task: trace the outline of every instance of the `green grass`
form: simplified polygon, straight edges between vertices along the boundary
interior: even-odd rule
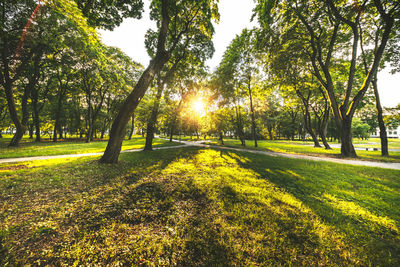
[[[356,139],[353,141],[355,146],[358,147],[372,147],[379,148],[381,147],[379,138],[371,138],[367,140],[369,141],[358,139]],[[400,149],[400,139],[396,138],[389,138],[388,141],[388,145],[389,149]]]
[[[0,165],[0,265],[122,265],[140,265],[219,266],[223,265],[254,266],[261,265],[400,266],[400,171],[265,156],[246,153],[193,148],[122,154],[117,165],[101,165],[92,157],[76,159],[41,161],[14,164]]]
[[[96,141],[89,143],[82,141],[60,141],[55,143],[50,141],[34,142],[30,139],[26,138],[23,139],[19,147],[8,147],[8,144],[11,138],[10,137],[0,138],[0,158],[13,158],[22,157],[39,156],[58,155],[71,154],[90,153],[103,152],[107,145],[107,140],[100,141]],[[124,140],[122,146],[122,150],[143,148],[145,143],[145,138],[138,135],[129,140]],[[179,143],[170,143],[166,140],[155,138],[152,143],[154,147],[179,145]]]
[[[286,153],[297,154],[301,154],[313,156],[319,156],[339,158],[340,156],[340,148],[332,148],[331,150],[327,150],[323,148],[316,148],[312,146],[312,142],[295,141],[283,140],[258,140],[258,148],[254,147],[254,141],[250,140],[246,140],[246,149],[253,149],[277,152]],[[356,152],[360,160],[380,161],[385,162],[400,162],[400,152],[389,152],[390,156],[386,157],[382,157],[380,151],[371,151],[357,150]],[[224,145],[230,147],[242,147],[240,144],[240,140],[232,139],[224,139]],[[221,145],[218,140],[209,140],[207,144]]]

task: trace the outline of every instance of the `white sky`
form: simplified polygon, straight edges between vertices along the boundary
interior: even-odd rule
[[[251,15],[255,4],[253,0],[219,0],[220,23],[215,26],[215,34],[213,39],[215,50],[214,57],[206,62],[212,72],[217,67],[226,48],[234,37],[238,34],[245,28],[251,28],[257,24],[254,22],[250,22]],[[146,31],[150,28],[155,28],[155,23],[149,19],[148,9],[149,1],[145,0],[145,12],[141,20],[131,19],[125,19],[121,26],[113,30],[112,32],[100,30],[100,34],[104,43],[110,46],[115,46],[121,49],[134,60],[146,66],[148,65],[150,59],[146,51],[144,43],[144,38]],[[400,103],[400,74],[391,75],[387,69],[378,73],[378,83],[382,105],[386,107],[393,107]]]

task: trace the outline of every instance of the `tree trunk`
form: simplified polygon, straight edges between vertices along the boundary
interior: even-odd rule
[[[254,142],[254,146],[256,147],[258,146],[257,141],[256,127],[254,111],[252,98],[251,83],[251,77],[249,74],[248,83],[248,88],[250,104],[251,117],[252,129],[252,134]]]
[[[108,142],[107,147],[100,161],[102,163],[117,163],[118,159],[121,149],[122,143],[125,133],[125,128],[127,123],[133,114],[137,106],[144,95],[149,85],[153,79],[155,74],[160,71],[163,66],[169,58],[169,54],[165,53],[158,53],[156,57],[151,61],[148,68],[144,72],[137,83],[135,87],[126,100],[113,123],[110,133],[110,138]]]
[[[22,124],[18,117],[18,114],[16,110],[12,86],[11,82],[6,82],[4,85],[5,92],[10,115],[11,118],[16,128],[16,132],[11,140],[9,144],[9,146],[19,146],[19,143],[22,138],[24,133],[26,129],[26,126]]]
[[[326,136],[327,134],[327,130],[329,118],[329,111],[330,113],[329,107],[327,102],[326,105],[324,112],[322,121],[319,125],[318,130],[319,128],[319,134],[324,145],[325,149],[331,149],[330,145],[328,144]]]
[[[237,131],[237,136],[239,137],[242,146],[245,146],[245,141],[242,127],[242,123],[240,113],[240,106],[237,105],[235,108],[236,112]]]
[[[326,134],[327,130],[327,126],[326,124],[325,128],[321,129],[320,134],[319,132],[322,141],[324,145],[325,149],[331,149],[331,148],[328,142],[327,141]]]
[[[35,128],[35,133],[36,139],[35,137],[35,142],[39,142],[41,141],[40,130],[40,122],[39,113],[37,105],[37,98],[33,97],[32,99],[33,113],[33,121]]]
[[[61,91],[63,90],[61,89],[58,100],[57,107],[55,115],[55,122],[53,134],[53,142],[57,142],[57,132],[59,128],[60,130],[60,118],[62,105],[62,101],[63,95]]]
[[[224,145],[223,134],[222,130],[220,133],[220,140],[222,145]]]
[[[154,136],[154,132],[158,114],[159,110],[159,106],[162,93],[164,85],[164,83],[160,81],[159,83],[158,81],[158,87],[155,101],[154,105],[152,109],[151,115],[148,121],[147,126],[146,141],[144,149],[145,150],[151,151],[152,149],[152,143]]]
[[[61,126],[59,129],[59,139],[63,139],[63,129]]]
[[[351,120],[346,119],[348,120],[343,120],[343,122],[340,129],[341,135],[341,155],[345,157],[357,157],[352,141],[351,126]]]
[[[306,113],[304,117],[305,123],[305,127],[307,131],[311,136],[313,140],[314,144],[314,147],[321,147],[321,145],[320,145],[316,134],[312,128],[310,115],[307,109],[309,108],[307,106],[306,109]]]
[[[131,121],[131,131],[130,131],[128,140],[131,140],[134,133],[134,114],[132,114]]]
[[[93,125],[90,121],[91,121],[89,118],[88,122],[89,121],[89,127],[87,133],[85,142],[87,143],[91,143],[89,142],[93,141]]]
[[[388,146],[388,142],[386,128],[383,118],[383,112],[380,100],[379,92],[378,91],[377,78],[377,74],[376,74],[372,82],[375,97],[377,113],[378,117],[378,121],[380,133],[381,147],[381,155],[383,156],[387,156],[389,155]]]

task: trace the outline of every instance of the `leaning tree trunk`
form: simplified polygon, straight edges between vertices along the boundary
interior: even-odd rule
[[[381,155],[383,156],[387,156],[389,155],[388,148],[388,142],[386,128],[383,118],[383,112],[380,100],[379,92],[378,91],[377,78],[377,74],[375,74],[375,76],[372,82],[375,97],[377,113],[378,117],[378,121],[380,133],[381,147]]]
[[[118,159],[121,149],[123,139],[125,135],[125,129],[126,125],[132,116],[137,106],[144,95],[147,89],[154,77],[156,73],[158,73],[169,58],[169,54],[165,52],[161,53],[158,53],[156,57],[151,61],[148,67],[144,72],[137,83],[135,87],[126,100],[121,108],[114,121],[110,133],[110,138],[108,142],[107,147],[100,161],[102,163],[117,163]]]
[[[322,141],[325,148],[326,149],[331,149],[331,148],[328,142],[326,137],[327,129],[327,124],[326,124],[322,126],[319,133]]]
[[[305,123],[305,127],[307,131],[311,136],[313,140],[314,144],[314,147],[321,147],[321,145],[320,145],[316,134],[312,128],[312,125],[309,110],[308,112],[308,108],[306,105],[305,110],[306,108],[304,119]]]
[[[9,146],[19,146],[19,143],[22,138],[24,133],[26,129],[26,126],[22,124],[18,117],[18,114],[16,110],[11,81],[4,83],[4,87],[8,106],[11,119],[13,122],[16,128],[16,132],[9,144]]]
[[[131,140],[134,132],[134,118],[135,118],[134,114],[132,114],[131,121],[131,131],[130,131],[128,140]]]
[[[162,12],[162,20],[157,42],[157,52],[155,58],[152,60],[147,68],[140,77],[133,90],[127,98],[118,113],[112,125],[110,133],[110,138],[108,142],[107,147],[100,161],[102,163],[117,163],[121,148],[123,139],[125,135],[125,131],[126,125],[130,119],[153,79],[155,74],[159,72],[170,57],[170,53],[165,50],[165,44],[167,39],[169,23],[168,6],[168,1],[164,0],[162,3],[161,14]]]
[[[162,93],[164,84],[160,82],[159,84],[158,82],[158,88],[154,105],[152,111],[151,115],[147,124],[146,142],[145,145],[144,150],[150,151],[153,150],[152,147],[152,143],[154,136],[155,125],[156,123],[159,110],[159,106]]]
[[[254,111],[252,98],[251,83],[251,76],[249,76],[248,83],[248,88],[250,104],[251,120],[252,128],[251,126],[252,132],[252,134],[254,142],[254,146],[256,147],[258,146],[257,141],[256,127]]]

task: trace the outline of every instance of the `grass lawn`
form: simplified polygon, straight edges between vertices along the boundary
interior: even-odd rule
[[[192,147],[159,151],[122,154],[117,165],[99,165],[94,157],[30,162],[0,165],[0,265],[107,265],[143,265],[218,266],[224,265],[253,266],[261,265],[400,266],[400,171],[291,159]]]
[[[254,141],[250,140],[246,140],[246,148],[286,153],[298,154],[302,154],[314,156],[320,156],[340,158],[340,148],[332,148],[331,150],[327,150],[323,148],[315,148],[312,146],[312,142],[295,141],[283,140],[258,140],[258,148],[254,147]],[[355,150],[360,160],[366,160],[388,162],[400,162],[400,152],[389,152],[390,156],[386,157],[382,157],[380,151],[373,151]],[[224,139],[224,145],[230,147],[242,147],[240,141],[235,139]],[[212,140],[207,142],[209,144],[220,145],[220,142],[217,140]]]
[[[33,142],[33,139],[24,138],[19,147],[8,147],[11,137],[0,138],[0,158],[11,158],[22,157],[37,156],[56,155],[71,154],[90,153],[103,152],[107,145],[107,140],[101,141],[96,141],[89,143],[82,141],[58,141],[60,142],[43,141],[39,143]],[[122,150],[143,148],[145,143],[145,139],[139,135],[135,135],[131,140],[124,140],[122,146]],[[155,138],[153,141],[153,147],[179,145],[179,143],[171,143],[166,140]]]
[[[374,147],[379,148],[381,147],[379,138],[369,138],[368,141],[359,139],[354,139],[354,143],[355,147]],[[388,145],[389,149],[400,149],[400,139],[396,138],[389,138],[388,141]]]

